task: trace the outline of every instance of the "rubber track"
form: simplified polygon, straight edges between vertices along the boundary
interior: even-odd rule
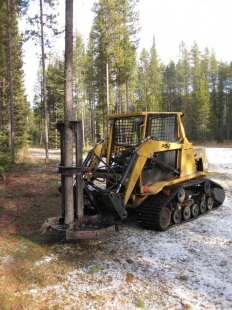
[[[146,199],[144,203],[139,207],[137,214],[138,221],[141,227],[152,230],[160,231],[164,230],[160,226],[160,221],[159,219],[161,210],[167,206],[176,195],[179,188],[186,188],[200,184],[209,181],[211,185],[211,188],[215,188],[215,187],[223,189],[219,184],[208,179],[204,178],[197,178],[199,179],[194,179],[183,182],[181,182],[176,185],[172,187],[170,196],[165,195],[161,192],[155,195],[152,195]],[[171,223],[166,230],[172,227],[180,225],[184,223],[192,221],[206,214],[212,210],[209,210],[203,214],[197,215],[199,216],[195,218],[191,218],[187,221],[181,221],[180,223],[176,224]],[[218,208],[221,204],[219,203],[215,205],[215,201],[212,211],[214,209]]]

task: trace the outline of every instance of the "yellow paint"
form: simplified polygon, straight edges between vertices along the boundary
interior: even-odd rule
[[[179,177],[175,178],[165,181],[157,182],[151,185],[148,185],[147,188],[147,193],[157,194],[158,193],[165,187],[171,187],[171,186],[179,183],[182,182],[195,178],[199,177],[203,177],[207,174],[203,172],[198,172],[191,175],[183,177]]]

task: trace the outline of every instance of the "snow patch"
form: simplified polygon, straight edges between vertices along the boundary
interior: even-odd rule
[[[42,260],[35,262],[35,266],[40,266],[44,264],[49,263],[55,260],[57,260],[57,257],[59,256],[52,254],[48,256],[44,256],[44,258]]]

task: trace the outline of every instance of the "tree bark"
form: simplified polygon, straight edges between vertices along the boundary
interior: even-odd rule
[[[72,119],[73,107],[73,0],[66,0],[66,19],[65,42],[65,105],[64,109],[65,129],[65,142],[64,146],[65,164],[66,167],[73,167],[73,154],[72,139],[73,135],[70,123]],[[73,176],[66,176],[64,181],[65,185],[65,224],[70,224],[74,221],[73,184]]]
[[[46,82],[45,65],[45,61],[44,42],[44,34],[43,25],[44,27],[43,20],[43,5],[42,0],[40,0],[40,17],[41,37],[41,41],[42,61],[42,79],[43,91],[44,111],[44,123],[45,143],[45,152],[46,156],[45,161],[47,163],[49,162],[48,143],[48,118],[47,105],[46,86]]]
[[[129,103],[129,85],[127,80],[126,83],[126,105],[127,109],[126,107],[126,112],[129,113],[129,108],[130,110]]]
[[[10,103],[9,112],[10,116],[9,127],[9,139],[10,153],[11,161],[13,162],[15,161],[14,134],[14,111],[13,92],[13,74],[12,69],[13,71],[12,64],[12,42],[11,23],[11,16],[10,12],[11,4],[11,0],[8,0],[7,4],[8,10],[8,51],[9,63],[8,67],[9,73],[9,95]]]
[[[107,99],[106,114],[109,115],[109,76],[108,63],[108,59],[106,62],[106,93],[107,97],[106,95]]]
[[[82,133],[83,138],[82,141],[84,150],[86,146],[85,135],[85,111],[84,106],[83,104],[82,111]],[[82,164],[81,162],[80,165]]]

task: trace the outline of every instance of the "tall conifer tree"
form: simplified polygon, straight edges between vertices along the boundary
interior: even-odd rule
[[[93,10],[96,15],[95,16],[91,36],[94,47],[96,74],[96,83],[98,90],[97,94],[98,106],[103,115],[109,108],[110,112],[114,110],[120,112],[125,111],[127,105],[122,103],[127,101],[122,99],[126,94],[122,90],[122,85],[130,81],[135,67],[135,55],[137,43],[136,36],[138,29],[137,25],[138,19],[138,14],[135,12],[136,0],[99,0],[99,2],[95,3]],[[114,89],[114,94],[116,94],[114,101],[117,102],[115,109],[111,104],[108,109],[106,105],[107,99],[107,80],[109,80],[109,84],[110,90]],[[106,74],[108,68],[108,78]]]
[[[22,38],[19,34],[17,20],[27,6],[27,1],[14,1],[2,0],[0,3],[0,18],[1,22],[0,27],[0,103],[0,128],[1,150],[5,159],[7,159],[7,154],[11,154],[11,161],[14,161],[17,151],[27,143],[26,125],[28,109],[28,104],[24,95],[23,80],[23,73],[22,68],[23,64],[22,59]]]
[[[178,98],[178,90],[177,73],[176,66],[174,62],[170,61],[168,65],[164,66],[163,71],[163,76],[164,84],[163,88],[164,106],[164,111],[180,111],[180,106]]]
[[[180,109],[183,113],[184,111],[185,116],[183,120],[185,125],[185,127],[187,134],[191,133],[192,111],[192,98],[190,90],[192,85],[191,82],[191,75],[190,58],[190,54],[184,42],[181,42],[180,46],[179,47],[179,60],[177,64],[177,68],[178,88],[178,96],[180,105]]]
[[[150,52],[149,74],[149,99],[148,106],[149,106],[148,110],[151,111],[161,111],[163,108],[163,98],[162,93],[163,89],[162,68],[162,64],[161,64],[157,54],[156,46],[154,41]]]
[[[192,139],[198,140],[202,140],[206,139],[208,131],[209,120],[210,106],[210,101],[209,94],[208,83],[206,79],[206,67],[204,66],[205,62],[203,62],[199,48],[195,41],[191,50],[192,72],[192,94],[193,100],[192,107],[191,112],[192,110],[191,134]]]

